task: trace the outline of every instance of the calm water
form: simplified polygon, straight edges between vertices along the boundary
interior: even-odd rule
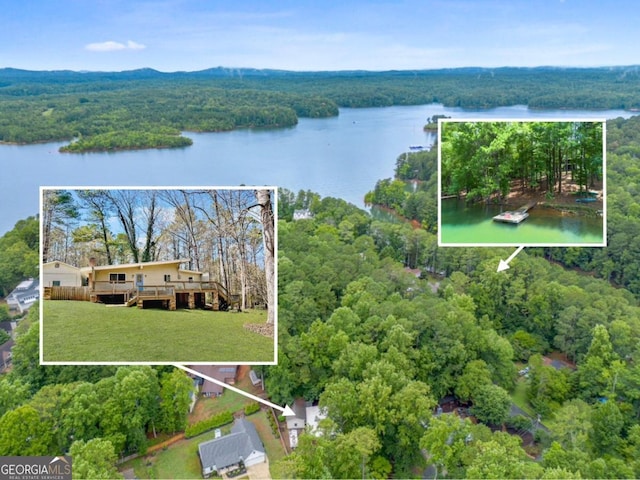
[[[301,119],[297,127],[268,130],[242,130],[230,132],[202,134],[185,133],[194,140],[193,146],[177,150],[151,150],[113,153],[59,154],[58,149],[64,142],[23,146],[0,145],[0,164],[2,168],[0,179],[0,235],[12,228],[16,221],[36,213],[39,207],[39,186],[193,186],[276,185],[292,190],[309,189],[324,195],[342,198],[362,207],[364,194],[373,188],[377,180],[393,176],[396,159],[412,145],[432,145],[436,135],[425,133],[422,128],[427,119],[435,114],[443,114],[457,118],[579,118],[602,118],[629,117],[631,113],[622,111],[587,112],[571,111],[531,111],[521,105],[480,111],[445,108],[437,104],[420,106],[361,109],[342,109],[338,117],[323,119]]]
[[[603,219],[560,214],[557,210],[535,207],[529,211],[529,217],[518,225],[495,222],[491,218],[500,213],[500,207],[479,205],[466,206],[464,201],[450,199],[442,201],[441,231],[441,242],[451,244],[472,244],[483,243],[516,245],[531,244],[603,244]]]

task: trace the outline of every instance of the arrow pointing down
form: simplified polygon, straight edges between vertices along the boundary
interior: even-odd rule
[[[283,407],[256,396],[220,381],[183,365],[176,364],[175,367],[216,384],[247,397],[283,412],[283,416],[295,416],[295,412],[287,405]]]
[[[500,260],[499,265],[496,272],[500,272],[510,268],[509,263],[521,252],[524,247],[525,246],[521,246],[516,249],[516,251],[509,256],[506,261]]]

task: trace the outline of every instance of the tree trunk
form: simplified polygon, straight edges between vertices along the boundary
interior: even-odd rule
[[[273,325],[275,321],[275,259],[274,216],[271,201],[271,190],[256,190],[257,203],[261,206],[261,221],[263,228],[263,235],[266,279],[267,289],[267,298],[268,318],[267,323]]]

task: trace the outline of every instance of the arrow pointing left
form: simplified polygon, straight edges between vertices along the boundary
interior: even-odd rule
[[[496,272],[500,272],[510,268],[509,264],[515,257],[519,253],[523,250],[524,246],[519,246],[516,251],[509,256],[506,261],[500,260],[499,265]]]
[[[194,375],[216,384],[247,397],[283,412],[283,416],[295,416],[295,412],[287,405],[283,407],[273,403],[254,395],[227,384],[221,381],[201,373],[195,370],[179,364],[175,364],[174,366]]]

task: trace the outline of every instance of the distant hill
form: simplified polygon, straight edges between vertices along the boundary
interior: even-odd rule
[[[294,77],[378,77],[445,76],[490,75],[531,75],[552,73],[573,75],[577,74],[617,76],[625,77],[629,76],[636,77],[640,76],[640,65],[627,66],[591,67],[586,68],[546,66],[532,67],[499,67],[495,68],[477,67],[467,67],[438,69],[377,71],[357,70],[322,71],[296,71],[272,69],[240,68],[219,66],[197,71],[162,72],[151,68],[144,68],[122,71],[93,71],[47,70],[38,71],[9,68],[0,68],[0,80],[33,81],[67,80],[72,81],[93,81],[121,79],[126,80],[141,79],[200,78],[204,77],[219,78],[268,77],[273,78]]]

